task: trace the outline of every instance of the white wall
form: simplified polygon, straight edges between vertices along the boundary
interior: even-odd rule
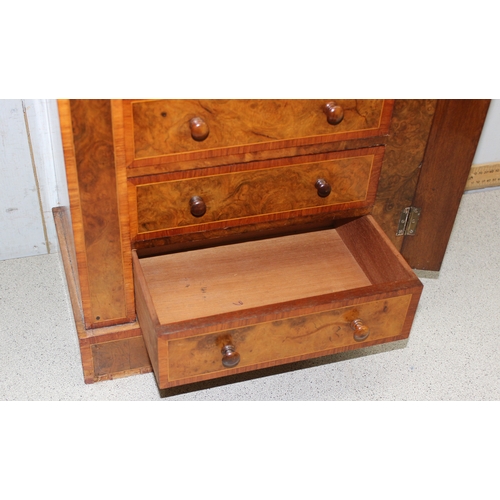
[[[65,173],[56,100],[36,99],[31,100],[0,100],[0,260],[50,253],[58,250],[54,223],[51,211],[53,206],[68,205]],[[492,100],[483,131],[473,163],[478,164],[500,161],[500,99]]]
[[[490,105],[476,153],[473,162],[474,165],[496,162],[500,162],[500,99],[495,99],[491,101]]]
[[[53,100],[13,100],[0,100],[0,260],[12,258],[44,254],[57,251],[57,240],[54,222],[51,211],[52,207],[67,203],[65,184],[64,165],[57,108],[57,102]]]

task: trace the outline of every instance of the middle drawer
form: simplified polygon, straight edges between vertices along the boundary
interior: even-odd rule
[[[209,170],[207,175],[192,177],[192,173],[178,175],[191,176],[180,178],[166,174],[162,176],[129,179],[133,235],[141,235],[142,239],[152,233],[172,233],[183,231],[206,229],[222,225],[231,226],[326,212],[355,209],[368,207],[374,203],[384,148],[378,147],[354,151],[314,155],[279,160],[246,166],[244,170],[237,167],[222,167],[217,170]]]

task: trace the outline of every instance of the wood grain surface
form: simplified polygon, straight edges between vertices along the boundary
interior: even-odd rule
[[[167,324],[269,305],[366,286],[370,283],[336,231],[336,229],[269,239],[175,254],[142,259],[141,266],[160,323]]]
[[[139,169],[164,163],[164,171],[178,170],[177,163],[187,161],[252,153],[340,141],[360,139],[387,134],[394,100],[336,100],[344,107],[344,118],[338,125],[329,125],[322,107],[331,100],[220,100],[175,100],[123,101],[124,133],[127,166]],[[210,130],[208,137],[202,141],[194,140],[189,125],[191,118],[202,118]]]
[[[412,205],[435,109],[437,100],[429,99],[425,100],[421,99],[406,100],[395,100],[392,119],[378,186],[377,194],[372,214],[398,250],[403,245],[403,237],[396,236],[399,219],[404,208]]]
[[[218,339],[223,336],[229,339],[242,358],[238,366],[240,372],[246,367],[272,363],[276,365],[295,359],[316,356],[349,346],[361,347],[364,343],[355,341],[353,337],[354,332],[350,325],[353,320],[360,318],[370,331],[369,338],[371,342],[400,335],[412,295],[404,295],[383,300],[360,304],[354,307],[349,307],[307,316],[294,317],[284,320],[267,323],[262,323],[247,327],[203,336],[192,337],[170,341],[168,345],[168,375],[170,383],[183,379],[196,378],[208,374],[221,376],[230,374],[233,370],[224,368],[221,362],[222,357]]]
[[[146,237],[155,237],[163,235],[227,227],[336,211],[347,211],[370,206],[374,201],[383,152],[381,148],[368,148],[357,152],[352,151],[299,157],[293,160],[284,159],[252,164],[252,169],[231,171],[231,166],[200,173],[199,177],[186,176],[180,179],[177,173],[171,181],[167,176],[129,180],[129,201],[131,209],[131,233]],[[192,216],[189,201],[194,196],[200,197],[206,205],[206,213],[200,217]],[[318,179],[324,179],[331,184],[331,194],[324,198],[319,196],[315,184]],[[157,231],[163,234],[148,234]]]
[[[344,119],[338,125],[330,125],[322,108],[329,100],[259,100],[221,99],[219,100],[156,100],[133,103],[134,138],[135,158],[141,158],[204,149],[221,148],[319,135],[327,135],[358,131],[378,129],[380,122],[383,105],[383,100],[337,100],[344,110]],[[202,118],[207,124],[209,131],[208,137],[202,141],[193,140],[189,122],[194,117]]]
[[[139,262],[136,251],[132,251],[135,289],[137,316],[140,322],[145,343],[155,374],[159,373],[160,367],[158,362],[159,358],[157,336],[156,334],[160,325],[155,307],[146,281]],[[169,282],[165,283],[168,291]]]
[[[340,220],[350,217],[361,217],[369,214],[371,206],[357,209],[342,210],[327,213],[263,222],[251,223],[235,226],[225,225],[219,228],[208,231],[202,226],[198,226],[198,230],[165,236],[154,233],[147,233],[135,237],[132,243],[133,247],[141,257],[146,257],[182,251],[218,246],[287,235],[332,228],[336,220]]]
[[[75,245],[79,278],[85,322],[87,328],[127,322],[134,320],[133,304],[127,295],[123,266],[123,254],[129,244],[122,241],[120,211],[118,200],[111,117],[110,100],[74,100],[59,102],[60,117]]]
[[[464,192],[467,180],[489,106],[491,100],[463,100],[456,99],[452,100],[439,100],[437,106],[412,206],[420,207],[422,212],[418,225],[416,235],[405,237],[401,252],[413,268],[426,270],[439,271],[443,260],[461,199]]]
[[[73,236],[68,207],[55,207],[53,211],[60,251],[67,283],[80,349],[84,379],[85,383],[89,383],[137,374],[151,372],[152,368],[144,343],[140,326],[137,322],[101,328],[89,329],[85,327],[76,265],[77,261],[74,248]],[[94,346],[106,345],[102,348]]]
[[[336,230],[349,251],[356,260],[372,284],[391,283],[404,281],[414,273],[397,251],[390,240],[371,215],[346,222],[338,221]]]
[[[94,365],[94,377],[101,380],[103,377],[122,372],[129,372],[134,370],[138,370],[144,374],[143,368],[148,367],[150,363],[149,359],[145,346],[143,336],[135,337],[108,342],[92,344],[91,347]]]

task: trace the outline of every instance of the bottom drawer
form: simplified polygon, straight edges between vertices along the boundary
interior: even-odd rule
[[[338,352],[339,348],[360,347],[363,341],[377,341],[397,337],[401,332],[411,299],[410,294],[320,313],[289,318],[211,334],[167,341],[168,361],[168,379],[172,382],[208,374],[217,375],[227,375],[227,369],[235,367],[243,368],[247,367],[260,368]]]
[[[368,215],[328,230],[140,259],[134,251],[134,269],[137,313],[149,355],[160,389],[335,353],[408,337],[422,288],[421,283],[372,218]]]

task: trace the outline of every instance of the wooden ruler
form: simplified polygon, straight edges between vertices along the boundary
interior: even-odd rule
[[[472,165],[465,188],[466,191],[471,190],[500,186],[500,162],[491,163],[476,165]]]

